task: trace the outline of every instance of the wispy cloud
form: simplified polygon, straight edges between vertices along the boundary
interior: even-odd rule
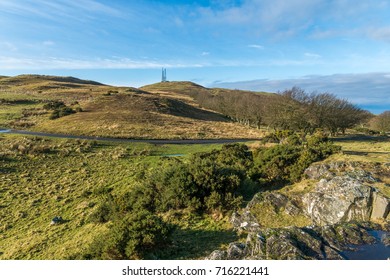
[[[257,0],[246,0],[242,1],[238,1],[236,5],[229,5],[215,9],[212,7],[201,7],[196,10],[200,20],[211,27],[215,25],[245,27],[246,32],[259,37],[265,34],[271,38],[278,39],[286,39],[298,35],[309,35],[313,39],[320,39],[344,36],[363,37],[381,40],[390,41],[390,26],[387,26],[390,5],[389,1],[376,0],[368,1],[345,0],[339,1],[317,0],[275,0],[271,1]]]
[[[318,59],[322,57],[321,55],[314,53],[313,53],[308,52],[304,53],[304,56],[309,58]]]
[[[151,69],[164,67],[167,68],[180,68],[199,67],[203,67],[204,65],[196,63],[184,63],[172,61],[168,61],[140,60],[135,60],[127,58],[104,59],[86,60],[62,58],[50,57],[52,58],[35,58],[3,57],[0,56],[0,68],[7,70],[22,70],[29,69],[27,70],[72,69]]]
[[[0,3],[0,9],[2,13],[24,16],[34,16],[55,21],[62,21],[65,19],[71,19],[79,21],[83,21],[87,18],[95,18],[99,15],[114,16],[119,16],[123,13],[121,11],[112,7],[93,0],[64,1],[60,0],[55,1],[43,0],[28,1],[14,0],[2,0]]]
[[[222,9],[215,10],[211,7],[206,8],[202,7],[197,10],[202,21],[208,24],[235,25],[244,25],[252,27],[252,33],[258,34],[263,33],[274,34],[274,37],[287,36],[291,36],[303,29],[307,28],[311,22],[311,18],[321,9],[324,0],[292,0],[288,1],[282,0],[265,1],[253,0],[247,0],[235,6],[229,6]]]
[[[250,48],[252,48],[262,50],[264,49],[264,46],[256,44],[251,44],[247,46]]]

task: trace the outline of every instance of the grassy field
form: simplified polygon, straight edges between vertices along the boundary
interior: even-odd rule
[[[171,155],[180,153],[184,161],[189,153],[207,151],[220,147],[220,145],[176,145],[124,144],[71,140],[64,140],[6,135],[0,138],[1,155],[0,176],[0,259],[64,259],[71,258],[84,252],[95,237],[107,230],[107,226],[88,222],[88,217],[101,202],[106,192],[122,193],[132,188],[140,170],[146,171],[154,168]],[[190,213],[176,213],[165,217],[169,222],[176,225],[174,233],[174,242],[169,250],[160,255],[165,258],[198,258],[234,240],[235,234],[226,220],[216,221],[207,217],[202,218]],[[57,226],[51,226],[50,222],[56,216],[61,216],[66,222]],[[187,249],[183,249],[184,243]]]
[[[327,160],[348,160],[352,161],[375,162],[379,162],[386,163],[390,162],[390,137],[380,136],[373,137],[361,135],[350,135],[352,136],[336,138],[334,140],[336,144],[342,147],[342,153],[334,156]]]
[[[221,145],[154,145],[142,143],[133,144],[27,137],[16,135],[2,135],[0,142],[0,259],[72,259],[86,251],[94,238],[107,230],[108,224],[97,224],[89,221],[89,217],[102,202],[106,193],[120,194],[130,190],[139,179],[139,173],[157,168],[164,160],[170,160],[171,155],[179,155],[181,160],[187,160],[190,154],[196,152],[205,152],[221,148]],[[241,238],[232,229],[227,216],[223,218],[213,218],[207,215],[200,216],[187,212],[176,211],[165,213],[163,219],[176,227],[172,236],[173,243],[162,251],[155,254],[157,258],[170,259],[194,259],[203,258],[216,249],[226,248],[227,244]],[[333,155],[329,160],[363,161],[373,164],[388,162],[390,144],[388,140],[371,139],[370,141],[338,141],[345,153]],[[306,225],[310,222],[304,216],[292,217],[281,211],[276,211],[272,205],[258,204],[257,218],[263,226],[278,227],[295,225],[299,226]],[[299,196],[309,191],[315,182],[306,180],[285,187],[279,191],[290,197]],[[380,182],[374,183],[376,187],[389,196],[390,175],[383,172]],[[56,216],[60,216],[66,221],[62,224],[51,226],[50,222]],[[368,153],[355,155],[351,151]]]

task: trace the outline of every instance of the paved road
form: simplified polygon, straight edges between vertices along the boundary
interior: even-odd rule
[[[137,139],[115,138],[102,137],[84,136],[80,136],[60,134],[49,133],[29,131],[22,130],[6,129],[0,129],[0,133],[15,134],[28,135],[35,136],[48,137],[52,137],[68,139],[96,140],[101,141],[120,142],[139,143],[164,144],[222,144],[231,143],[246,142],[255,141],[261,139]]]

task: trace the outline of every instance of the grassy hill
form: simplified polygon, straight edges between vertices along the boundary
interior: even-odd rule
[[[235,90],[220,88],[207,88],[192,82],[186,81],[181,81],[177,82],[161,82],[141,87],[141,89],[146,91],[165,94],[170,93],[193,96],[201,93],[205,93],[213,95],[218,94],[230,93],[234,92],[240,94],[246,93],[250,93],[260,95],[273,95],[273,93],[263,92],[259,92],[240,90]]]
[[[161,82],[144,86],[139,89],[141,89],[149,92],[162,93],[174,93],[179,94],[190,95],[195,94],[201,92],[207,92],[210,90],[209,89],[195,83],[187,81],[180,81],[178,82]]]
[[[0,80],[0,127],[6,127],[67,134],[133,138],[187,139],[204,138],[256,138],[260,136],[259,131],[235,123],[219,113],[201,108],[191,94],[198,92],[208,92],[208,89],[190,82],[179,82],[159,83],[138,89],[130,87],[114,87],[91,81],[86,81],[71,77],[66,77],[31,75],[22,75],[14,77],[5,77]],[[51,110],[44,110],[45,104],[52,101],[62,101],[66,107],[78,112],[50,120]]]
[[[104,85],[94,81],[84,80],[73,77],[50,76],[46,75],[18,75],[20,76],[10,77],[1,76],[0,85],[11,86],[19,86],[33,89],[48,84],[66,87],[75,87],[83,85]]]

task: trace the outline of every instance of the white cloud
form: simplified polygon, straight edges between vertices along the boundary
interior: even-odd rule
[[[0,10],[3,12],[23,16],[27,15],[30,16],[32,15],[55,21],[62,21],[65,19],[71,19],[79,21],[83,21],[88,18],[95,18],[99,15],[118,17],[122,15],[121,11],[112,7],[93,0],[62,1],[57,1],[37,0],[33,1],[11,0],[2,0],[0,3]]]
[[[307,28],[314,19],[314,16],[318,16],[317,12],[321,11],[323,4],[326,0],[288,0],[290,1],[280,0],[267,1],[261,0],[245,0],[240,5],[232,6],[228,6],[223,9],[216,10],[210,7],[206,8],[202,7],[197,10],[201,21],[208,24],[233,25],[239,26],[242,25],[251,26],[254,33],[268,33],[276,37],[282,37],[291,36],[302,30]]]
[[[340,0],[336,1],[320,0],[275,0],[271,1],[263,0],[245,0],[241,1],[237,1],[235,5],[231,5],[212,7],[200,7],[196,11],[200,21],[212,27],[216,25],[221,26],[229,25],[235,27],[244,27],[245,33],[260,37],[265,34],[274,39],[280,39],[289,38],[301,34],[310,34],[310,39],[321,39],[345,36],[349,37],[370,38],[378,40],[390,41],[390,29],[388,17],[388,13],[390,6],[389,1],[374,0],[370,1]]]
[[[314,59],[318,59],[322,57],[321,55],[314,53],[307,52],[303,54],[305,55],[303,56]]]
[[[256,44],[252,44],[248,45],[249,48],[253,48],[263,50],[264,48],[264,46]]]
[[[210,53],[205,51],[201,53],[201,56],[206,56],[210,55]]]
[[[374,39],[384,41],[390,42],[390,26],[385,26],[387,27],[375,28],[371,28],[365,32],[368,34],[366,35]]]
[[[85,60],[53,57],[45,58],[30,58],[8,57],[0,57],[0,68],[6,70],[37,70],[60,69],[144,69],[163,68],[161,67],[170,68],[202,67],[205,65],[194,63],[186,63],[165,61],[143,60],[134,60],[126,58],[105,59]]]

